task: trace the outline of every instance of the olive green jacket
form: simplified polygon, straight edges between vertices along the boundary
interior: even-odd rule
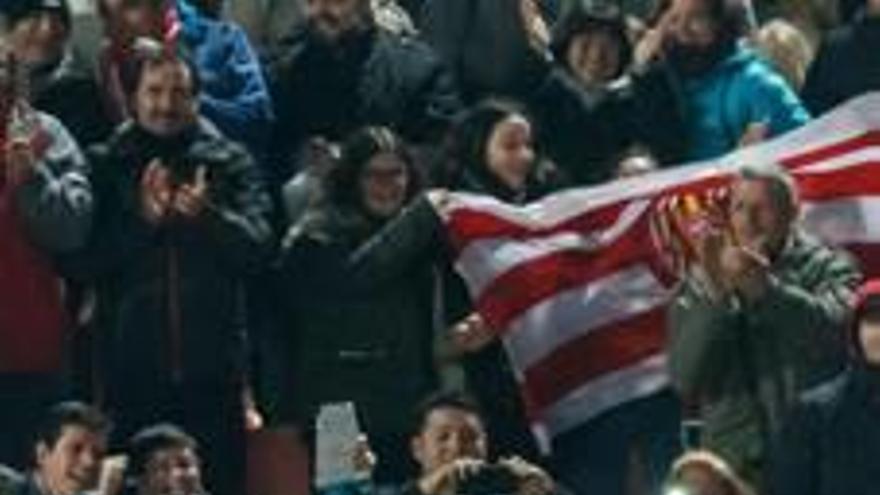
[[[668,361],[673,383],[686,400],[698,404],[704,424],[702,446],[721,454],[738,471],[759,484],[769,437],[779,430],[780,422],[800,392],[832,376],[845,362],[845,329],[851,298],[860,278],[859,271],[847,255],[834,251],[801,233],[796,233],[772,265],[767,293],[758,301],[747,302],[734,298],[715,303],[694,279],[685,282],[669,311]]]

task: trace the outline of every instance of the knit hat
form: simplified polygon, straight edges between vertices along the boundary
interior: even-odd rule
[[[47,11],[57,13],[65,27],[69,29],[71,24],[71,10],[67,0],[0,0],[0,13],[6,20],[9,26],[13,26],[23,19],[36,13],[43,11]]]

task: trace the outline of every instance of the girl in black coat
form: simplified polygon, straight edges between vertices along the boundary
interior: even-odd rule
[[[509,203],[522,204],[539,198],[555,189],[559,182],[551,165],[541,160],[534,139],[533,126],[525,111],[512,103],[491,100],[482,103],[463,115],[453,129],[446,156],[448,185],[452,190],[486,194]],[[462,356],[467,382],[486,414],[491,446],[500,454],[515,454],[534,459],[539,456],[536,445],[528,427],[519,391],[509,362],[502,345],[475,310],[461,278],[448,269],[444,291],[447,321],[450,326],[453,346]]]

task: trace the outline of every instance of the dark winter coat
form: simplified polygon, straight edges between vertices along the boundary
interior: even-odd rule
[[[241,288],[242,277],[256,269],[268,258],[271,245],[270,231],[266,219],[269,203],[250,155],[202,123],[173,138],[158,138],[129,122],[120,127],[108,143],[92,152],[97,209],[94,232],[90,245],[77,262],[79,272],[96,282],[105,305],[106,355],[109,359],[106,380],[127,390],[148,389],[172,383],[227,383],[242,370],[244,354],[244,328]],[[193,221],[171,220],[157,227],[146,222],[140,212],[140,180],[146,166],[157,157],[170,169],[175,181],[192,181],[197,167],[206,166],[210,204],[201,217]]]
[[[815,59],[809,68],[802,93],[804,102],[813,115],[820,115],[851,98],[873,90],[880,89],[880,60],[876,55],[880,49],[880,18],[870,18],[866,17],[855,21],[828,34],[820,45]]]
[[[272,64],[270,78],[277,119],[274,131],[272,148],[273,164],[282,178],[287,178],[294,167],[293,158],[307,138],[319,136],[337,143],[363,125],[382,125],[390,127],[410,142],[435,144],[460,108],[459,98],[451,76],[431,49],[415,39],[394,36],[376,27],[350,34],[333,47],[321,41],[307,29],[296,34],[283,44],[280,53]]]
[[[669,334],[667,350],[671,378],[678,391],[687,398],[699,401],[704,427],[704,445],[725,458],[734,468],[754,482],[767,466],[769,442],[782,425],[785,414],[801,393],[839,372],[844,363],[844,332],[849,314],[849,302],[861,276],[850,258],[801,233],[795,233],[770,267],[770,281],[765,295],[758,301],[744,302],[733,296],[716,303],[693,277],[687,281],[669,309]]]
[[[112,121],[104,112],[103,106],[99,104],[101,95],[94,75],[82,66],[73,54],[68,52],[56,63],[34,69],[31,73],[31,99],[34,107],[55,117],[61,121],[83,149],[87,147],[107,139],[113,131],[114,126]]]
[[[876,420],[880,411],[880,368],[865,361],[859,338],[859,326],[868,298],[880,297],[880,286],[874,282],[864,285],[858,296],[850,336],[852,362],[848,370],[835,379],[804,394],[795,407],[778,439],[775,451],[771,483],[771,495],[866,495],[876,493],[880,484],[880,470],[877,463],[880,458],[880,426]]]
[[[375,266],[375,270],[384,270],[389,277],[386,282],[369,276],[359,284],[352,283],[351,256],[377,233],[384,222],[371,219],[360,211],[336,205],[323,205],[308,213],[286,242],[281,270],[282,288],[280,292],[286,317],[281,337],[289,379],[286,406],[291,419],[307,425],[323,403],[351,400],[355,403],[371,435],[392,432],[403,436],[407,429],[410,410],[435,387],[433,361],[433,270],[429,252],[424,253],[408,268]],[[396,260],[392,251],[387,261]],[[402,238],[409,234],[397,232]]]

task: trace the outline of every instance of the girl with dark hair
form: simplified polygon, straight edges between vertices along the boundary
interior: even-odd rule
[[[462,116],[453,128],[446,159],[453,169],[449,189],[486,194],[505,202],[522,204],[537,199],[551,191],[558,185],[550,162],[541,160],[530,119],[524,111],[513,103],[491,100],[480,104]],[[453,349],[461,355],[467,382],[486,414],[488,431],[495,454],[508,455],[515,454],[534,460],[539,456],[534,439],[529,429],[511,366],[495,331],[489,328],[476,312],[463,282],[452,270],[446,270],[444,300]]]
[[[487,100],[464,113],[452,129],[445,158],[452,171],[448,185],[450,189],[484,193],[510,203],[525,203],[544,195],[560,185],[560,179],[554,166],[542,157],[536,142],[536,129],[524,108],[513,102],[500,100]]]
[[[411,154],[399,137],[386,127],[368,127],[354,134],[343,146],[340,165],[331,169],[324,187],[325,201],[350,208],[362,210],[368,217],[381,221],[393,216],[421,190],[421,180]]]
[[[323,180],[321,193],[302,219],[292,229],[285,244],[280,273],[284,334],[277,336],[282,359],[281,419],[308,428],[322,403],[353,401],[379,460],[375,481],[381,484],[401,482],[409,476],[406,437],[409,410],[437,384],[433,364],[433,271],[429,253],[398,272],[397,268],[405,262],[395,258],[391,250],[381,247],[391,259],[381,263],[382,273],[358,284],[349,258],[401,212],[422,187],[415,164],[399,137],[387,128],[371,127],[358,131],[344,143],[339,161]],[[407,233],[399,232],[396,237],[406,239]]]

